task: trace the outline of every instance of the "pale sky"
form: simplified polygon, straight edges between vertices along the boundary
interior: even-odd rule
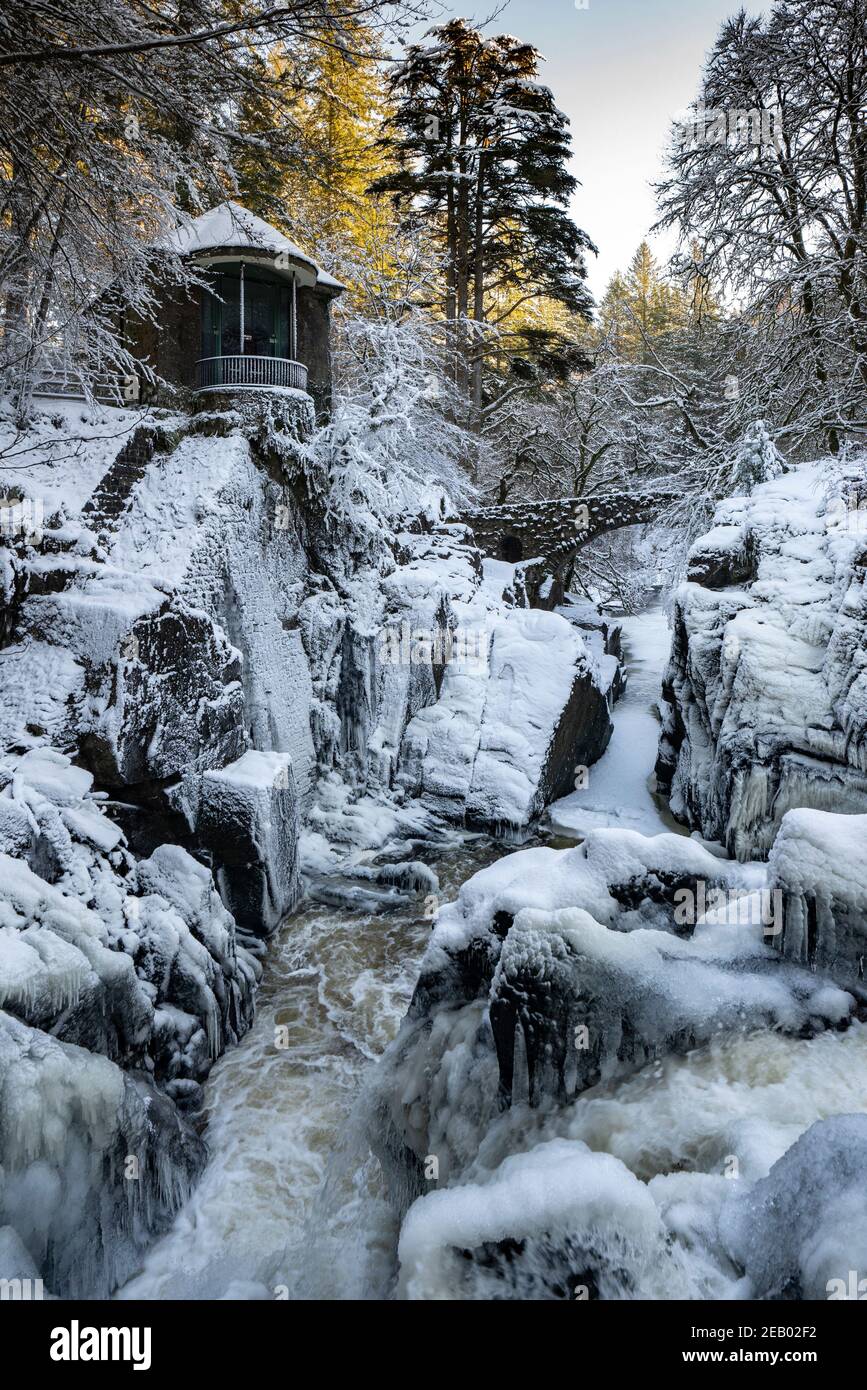
[[[572,207],[575,218],[599,248],[599,257],[588,257],[589,282],[598,299],[614,271],[625,268],[636,247],[655,219],[654,199],[649,184],[660,173],[661,157],[670,123],[681,114],[697,92],[704,56],[711,49],[721,22],[742,7],[755,14],[769,7],[758,0],[590,0],[586,8],[577,8],[574,0],[506,0],[486,32],[508,32],[538,47],[547,58],[540,78],[551,88],[559,106],[570,117],[574,152],[573,173],[582,182]],[[448,0],[442,10],[482,22],[494,12],[495,0],[483,8],[477,0],[465,5]],[[663,260],[671,248],[656,242],[653,250]]]

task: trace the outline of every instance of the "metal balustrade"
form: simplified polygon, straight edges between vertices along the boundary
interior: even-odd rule
[[[288,359],[247,354],[202,358],[197,363],[197,391],[226,388],[287,387],[307,392],[307,367],[302,363]]]
[[[132,376],[124,376],[114,370],[101,368],[98,364],[91,366],[78,366],[74,360],[64,358],[59,355],[48,354],[43,361],[33,388],[33,396],[85,402],[89,397],[101,404],[116,406],[134,403],[138,400],[139,389],[137,379]]]

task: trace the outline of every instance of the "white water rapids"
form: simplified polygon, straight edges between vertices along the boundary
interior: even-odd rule
[[[254,1027],[215,1067],[205,1090],[209,1164],[192,1198],[120,1298],[387,1298],[394,1269],[397,1230],[363,1139],[364,1076],[397,1031],[410,999],[429,927],[418,907],[376,914],[312,905],[288,921],[269,945]],[[735,1143],[752,1176],[760,1176],[813,1121],[835,1113],[867,1109],[867,1028],[857,1024],[844,1035],[829,1033],[807,1042],[775,1035],[740,1036],[650,1068],[607,1087],[597,1087],[576,1105],[572,1137],[615,1155],[642,1179],[685,1169],[715,1172]],[[650,834],[674,828],[648,790],[659,728],[651,711],[669,641],[664,617],[656,611],[624,622],[631,685],[615,711],[615,735],[586,792],[567,799],[551,819],[561,835],[591,824],[632,824]],[[509,850],[502,844],[476,840],[431,861],[446,900],[476,870]],[[696,1296],[725,1295],[726,1279],[715,1270],[695,1270]],[[275,1047],[275,1028],[284,1023],[289,1029],[289,1047]]]
[[[121,1291],[126,1298],[274,1297],[303,1296],[309,1291],[316,1240],[306,1222],[342,1138],[351,1150],[352,1136],[344,1134],[368,1067],[394,1037],[410,1000],[430,924],[415,903],[412,908],[373,914],[314,905],[293,916],[270,943],[254,1026],[240,1044],[217,1063],[206,1086],[208,1165],[194,1195],[171,1231],[149,1251],[143,1272]],[[342,1211],[348,1242],[343,1264],[315,1278],[333,1277],[330,1296],[360,1296],[354,1280],[378,1277],[368,1266],[364,1240],[373,1242],[369,1260],[390,1263],[391,1256],[375,1247],[378,1240],[389,1246],[396,1238],[386,1213],[369,1209],[376,1200],[374,1175],[361,1172],[356,1183],[354,1170],[347,1176],[346,1200],[368,1204],[363,1224],[353,1206]],[[484,841],[434,863],[443,896],[453,896],[464,879],[507,849]],[[276,1026],[288,1025],[289,1047],[275,1047]],[[363,1229],[362,1243],[350,1250]]]

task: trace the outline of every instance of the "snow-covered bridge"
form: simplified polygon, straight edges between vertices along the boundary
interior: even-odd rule
[[[557,603],[556,590],[568,586],[576,556],[584,545],[601,535],[621,528],[651,522],[674,497],[669,484],[641,491],[603,494],[587,498],[561,498],[535,502],[521,501],[469,511],[460,518],[472,529],[477,546],[487,557],[515,564],[524,562],[531,601],[538,602],[540,589],[548,575],[556,581],[547,591]]]

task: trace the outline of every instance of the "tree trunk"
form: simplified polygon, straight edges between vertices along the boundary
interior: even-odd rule
[[[472,428],[476,434],[481,434],[483,403],[483,376],[484,342],[481,336],[481,326],[484,321],[485,309],[484,254],[485,159],[483,151],[479,151],[476,190],[474,245],[474,317],[477,328],[473,346],[472,373]]]

